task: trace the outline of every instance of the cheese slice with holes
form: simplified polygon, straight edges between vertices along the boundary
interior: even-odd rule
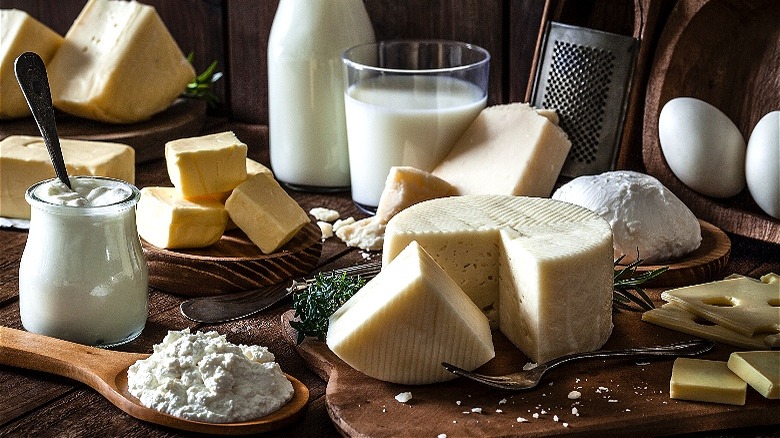
[[[747,352],[735,352],[730,355],[728,362],[729,369],[745,381],[752,387],[766,398],[773,399],[780,399],[780,351],[749,351]]]
[[[350,366],[373,378],[400,384],[424,384],[451,380],[456,377],[441,366],[441,362],[448,362],[468,370],[474,370],[495,356],[488,319],[417,242],[412,242],[389,264],[331,316],[326,339],[330,349]]]
[[[582,207],[550,199],[501,195],[465,195],[431,200],[416,204],[400,212],[387,223],[382,263],[387,266],[411,241],[417,241],[488,317],[497,323],[501,331],[519,348],[535,362],[543,362],[567,354],[598,349],[605,343],[612,330],[611,306],[613,277],[612,234],[608,223],[593,212]]]
[[[676,399],[738,405],[744,405],[746,400],[747,383],[731,371],[728,367],[726,362],[686,358],[678,358],[674,361],[670,383],[670,398]]]
[[[662,293],[661,298],[668,302],[672,302],[689,312],[746,336],[750,337],[758,333],[775,334],[780,332],[780,276],[772,272],[763,276],[758,280],[742,276],[732,276],[723,280],[669,290]]]

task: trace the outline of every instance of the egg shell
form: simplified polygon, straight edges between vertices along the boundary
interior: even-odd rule
[[[745,167],[748,190],[755,201],[763,211],[775,218],[780,219],[780,111],[773,111],[763,116],[752,131],[747,147]]]
[[[659,140],[664,157],[672,172],[687,186],[698,193],[717,198],[727,198],[738,194],[746,187],[745,166],[746,145],[742,135],[734,123],[721,110],[706,102],[692,97],[679,97],[671,100],[664,105],[659,117]]]

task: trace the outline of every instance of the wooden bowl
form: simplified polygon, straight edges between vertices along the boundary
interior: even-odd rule
[[[658,136],[658,121],[661,109],[670,100],[677,97],[694,97],[710,103],[725,113],[737,125],[747,142],[753,129],[762,116],[780,108],[780,2],[773,0],[681,0],[674,7],[662,31],[648,82],[644,116],[643,161],[648,173],[656,177],[686,203],[697,216],[731,233],[774,243],[780,243],[780,221],[764,213],[753,200],[747,189],[732,198],[718,199],[700,194],[688,188],[674,175],[663,157]]]

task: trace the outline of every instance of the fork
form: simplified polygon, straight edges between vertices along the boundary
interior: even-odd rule
[[[181,302],[180,311],[185,317],[195,322],[211,324],[236,320],[253,315],[265,309],[296,292],[304,290],[315,281],[315,276],[295,279],[289,284],[284,282],[257,289],[225,295],[194,298]],[[326,271],[323,275],[340,275],[345,274],[349,276],[359,275],[368,280],[373,278],[381,271],[381,261],[373,261],[367,263]]]
[[[695,356],[706,352],[713,348],[714,342],[707,340],[698,339],[668,345],[625,349],[621,350],[603,350],[567,355],[538,365],[534,368],[500,376],[492,376],[471,372],[445,362],[441,363],[444,368],[456,375],[493,387],[510,390],[526,390],[534,388],[539,385],[544,375],[553,368],[566,363],[581,359],[604,358],[619,358],[632,357],[639,358],[662,357]]]

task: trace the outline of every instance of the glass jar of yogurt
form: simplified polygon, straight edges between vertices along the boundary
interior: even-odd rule
[[[56,179],[39,182],[27,189],[26,200],[31,206],[30,228],[19,271],[19,299],[22,324],[28,331],[88,345],[107,347],[126,343],[140,335],[146,323],[148,312],[148,271],[136,227],[135,206],[140,197],[139,189],[128,183],[110,177],[70,177],[73,191]]]

